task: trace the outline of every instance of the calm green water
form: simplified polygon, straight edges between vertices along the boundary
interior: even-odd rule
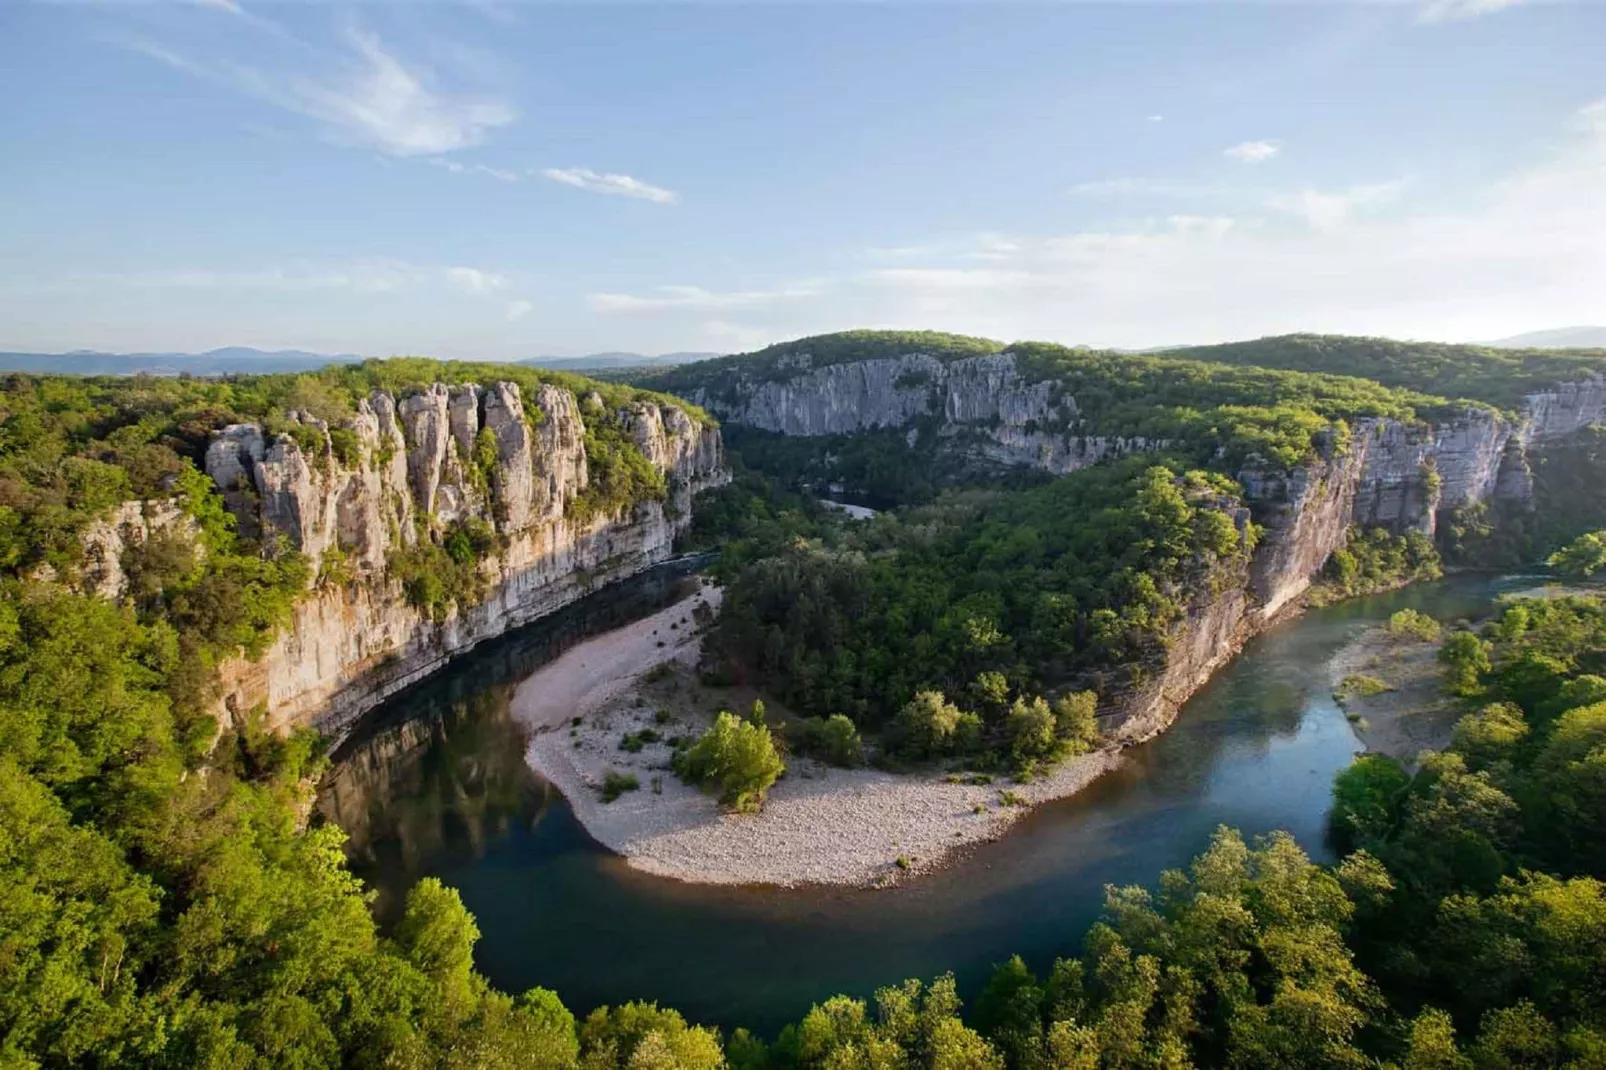
[[[351,832],[354,867],[380,891],[383,911],[420,875],[436,875],[458,889],[481,926],[477,967],[505,991],[546,985],[581,1015],[599,1003],[646,997],[677,1007],[698,1021],[772,1031],[834,992],[867,995],[882,984],[953,970],[969,992],[998,960],[1018,952],[1038,967],[1077,948],[1108,883],[1154,883],[1162,869],[1184,865],[1223,823],[1253,834],[1288,828],[1314,857],[1329,857],[1322,837],[1331,779],[1360,748],[1327,689],[1327,662],[1357,631],[1407,605],[1446,620],[1479,614],[1498,592],[1525,585],[1519,578],[1462,577],[1312,612],[1261,636],[1186,707],[1174,728],[1080,796],[1034,810],[1002,841],[982,846],[948,869],[900,889],[864,891],[705,888],[639,875],[589,840],[561,796],[525,767],[523,737],[508,715],[508,701],[519,680],[581,638],[644,614],[676,597],[676,575],[660,570],[518,632],[378,710],[340,752],[320,799],[321,811]]]

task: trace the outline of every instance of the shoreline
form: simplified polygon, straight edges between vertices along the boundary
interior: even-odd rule
[[[694,672],[701,645],[700,629],[692,626],[700,603],[717,612],[721,591],[704,582],[694,594],[644,619],[580,644],[523,681],[512,698],[512,715],[533,732],[525,756],[532,768],[560,789],[589,835],[639,871],[694,883],[793,887],[802,885],[881,886],[939,868],[963,848],[996,839],[1037,804],[1073,795],[1124,760],[1118,745],[1068,760],[1030,783],[938,773],[907,775],[868,769],[839,769],[794,756],[759,814],[726,814],[713,797],[682,784],[667,767],[675,735],[694,735],[711,721],[718,698],[699,686]],[[637,777],[638,787],[605,804],[600,789],[608,773]],[[650,730],[663,737],[630,752],[619,748],[624,737]]]
[[[703,625],[719,608],[722,592],[704,577],[695,593],[650,616],[580,644],[521,682],[512,700],[512,714],[533,733],[524,756],[531,767],[559,789],[590,836],[639,872],[693,883],[731,885],[884,887],[939,869],[963,850],[999,838],[1036,805],[1072,796],[1124,762],[1124,749],[1164,732],[1189,699],[1237,656],[1246,640],[1301,617],[1310,607],[1304,598],[1292,599],[1209,658],[1209,670],[1159,698],[1168,708],[1159,729],[1141,737],[1117,737],[1097,751],[1067,760],[1029,783],[1015,783],[1006,775],[986,777],[946,773],[895,774],[867,768],[841,769],[794,755],[758,814],[725,814],[713,797],[682,784],[669,768],[675,737],[694,737],[710,724],[718,708],[744,709],[754,693],[702,686],[696,675]],[[1391,670],[1409,685],[1372,697],[1347,696],[1338,700],[1365,748],[1413,763],[1421,750],[1443,748],[1459,713],[1437,694],[1436,644],[1412,644],[1409,664]],[[1400,647],[1379,623],[1336,653],[1329,668],[1336,698],[1340,681]],[[604,803],[601,792],[609,773],[636,779],[637,786]],[[644,733],[648,740],[627,751],[620,743]]]
[[[1395,758],[1409,769],[1416,769],[1422,752],[1443,750],[1449,744],[1455,724],[1465,712],[1461,705],[1441,691],[1442,671],[1436,658],[1443,639],[1426,641],[1394,636],[1382,622],[1364,630],[1336,653],[1329,665],[1330,684],[1335,699],[1367,753],[1382,754]],[[1357,677],[1373,679],[1388,689],[1370,694],[1353,682]]]

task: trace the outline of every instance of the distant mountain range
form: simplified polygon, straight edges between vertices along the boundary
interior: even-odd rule
[[[213,376],[231,374],[288,372],[318,369],[330,364],[356,362],[365,358],[354,354],[322,354],[298,350],[265,351],[248,347],[226,347],[199,353],[178,353],[174,352],[122,354],[83,350],[61,353],[0,352],[0,370],[88,375],[132,375],[136,374]],[[532,358],[517,362],[555,370],[579,372],[680,364],[720,355],[712,352],[678,352],[653,356],[624,352],[606,352],[571,358],[549,357]]]
[[[1530,332],[1486,343],[1490,346],[1504,348],[1589,348],[1606,347],[1606,326],[1579,326]]]
[[[571,358],[545,357],[528,358],[518,363],[561,371],[596,371],[684,364],[724,355],[716,352],[674,352],[652,356],[628,352],[606,352]]]
[[[364,358],[351,354],[328,355],[296,350],[264,351],[247,347],[226,347],[199,353],[149,353],[117,354],[94,351],[77,351],[51,354],[39,353],[0,352],[0,371],[19,371],[89,375],[131,375],[135,374],[212,376],[227,374],[302,371],[320,368],[330,364],[355,362]]]

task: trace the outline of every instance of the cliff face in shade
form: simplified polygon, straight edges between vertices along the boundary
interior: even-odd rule
[[[258,660],[232,660],[221,667],[224,711],[240,714],[264,704],[275,729],[307,724],[337,736],[366,710],[480,642],[547,614],[598,587],[669,557],[675,534],[689,521],[693,493],[728,479],[718,432],[677,407],[639,401],[616,415],[667,483],[667,501],[642,501],[615,515],[578,516],[570,506],[589,485],[582,411],[570,391],[548,384],[526,399],[512,382],[487,385],[434,386],[399,400],[379,391],[361,401],[348,426],[360,443],[360,458],[337,459],[326,424],[303,412],[290,416],[322,438],[325,448],[309,459],[294,437],[282,434],[270,442],[257,425],[234,425],[220,432],[207,450],[206,467],[245,530],[280,539],[311,557],[314,575],[338,551],[353,582],[316,586],[297,603],[292,622]],[[411,606],[385,569],[390,553],[465,520],[483,521],[500,534],[499,551],[479,564],[486,595],[477,605],[455,609],[440,622]]]

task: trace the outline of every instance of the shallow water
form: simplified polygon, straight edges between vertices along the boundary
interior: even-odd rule
[[[351,832],[354,869],[380,891],[382,912],[393,911],[401,892],[421,875],[436,875],[459,890],[482,930],[476,964],[498,987],[515,992],[536,984],[555,989],[577,1014],[600,1004],[644,997],[677,1007],[694,1020],[771,1032],[836,991],[865,996],[882,984],[954,970],[964,991],[973,990],[993,963],[1017,952],[1039,968],[1073,950],[1099,909],[1105,884],[1153,883],[1163,869],[1184,865],[1223,823],[1255,835],[1286,827],[1315,858],[1328,858],[1323,832],[1332,778],[1360,748],[1328,690],[1327,661],[1357,632],[1407,605],[1446,620],[1479,614],[1496,594],[1533,583],[1519,578],[1462,577],[1314,611],[1263,634],[1185,706],[1176,726],[1158,740],[1128,752],[1128,763],[1075,798],[1039,807],[996,843],[982,845],[934,875],[893,890],[717,888],[639,875],[589,839],[560,795],[524,765],[524,737],[507,712],[516,683],[576,641],[667,605],[687,581],[682,567],[641,576],[511,635],[378,709],[341,749],[320,797],[320,810]]]

